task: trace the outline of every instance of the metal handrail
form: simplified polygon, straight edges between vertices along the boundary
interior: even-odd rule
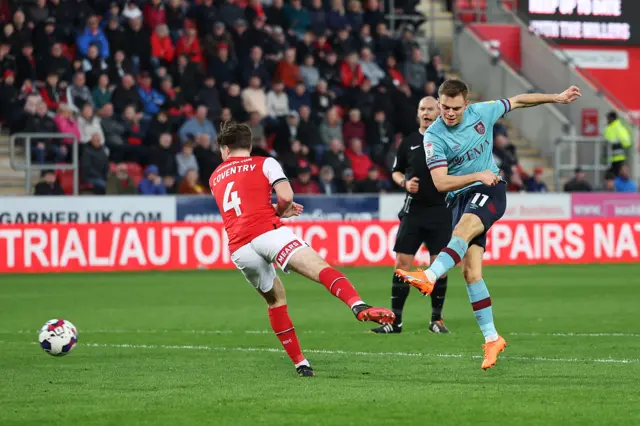
[[[79,154],[78,141],[75,135],[68,133],[30,133],[29,132],[12,134],[9,139],[9,153],[10,165],[13,170],[25,170],[25,190],[26,194],[30,194],[32,189],[31,175],[32,171],[45,170],[73,170],[73,195],[78,195],[79,191]],[[31,161],[31,147],[32,139],[72,139],[72,160],[71,164],[44,164],[46,165],[34,164]],[[16,157],[16,139],[25,140],[25,163],[18,163]]]
[[[593,172],[594,176],[594,184],[599,185],[602,181],[601,176],[611,168],[608,162],[612,152],[611,145],[604,137],[600,136],[593,137],[571,136],[566,136],[558,139],[555,144],[554,167],[554,180],[556,189],[560,188],[561,173],[564,171],[572,171],[579,167],[586,172]],[[583,163],[578,160],[578,144],[592,144],[594,148],[593,157],[594,161],[590,163]],[[569,162],[563,162],[561,149],[568,146],[571,158]],[[603,154],[607,161],[603,164],[601,161]]]
[[[418,11],[414,13],[395,13],[395,0],[390,0],[389,5],[390,10],[386,11],[381,7],[384,16],[390,23],[389,28],[392,32],[396,32],[396,21],[424,22],[428,22],[430,26],[430,35],[433,39],[435,32],[435,23],[438,21],[448,21],[452,20],[452,17],[439,17],[436,13],[436,8],[441,6],[436,6],[437,2],[435,0],[431,2],[431,6],[428,15]],[[384,2],[380,3],[384,5]]]

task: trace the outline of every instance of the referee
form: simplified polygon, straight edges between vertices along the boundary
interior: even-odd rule
[[[423,134],[438,116],[437,100],[432,97],[425,97],[419,102],[417,116],[420,125],[419,132],[412,133],[399,146],[393,168],[392,177],[395,183],[405,189],[407,193],[402,209],[399,213],[400,223],[394,249],[396,256],[395,269],[412,270],[415,255],[423,242],[430,252],[432,262],[441,250],[446,247],[451,237],[451,213],[445,202],[445,195],[438,192],[434,185],[427,165],[423,143]],[[394,323],[381,326],[370,331],[382,334],[401,333],[403,324],[402,319],[403,308],[411,287],[394,274],[392,281],[392,290],[391,305],[396,318]],[[449,333],[442,319],[442,312],[447,286],[447,277],[445,274],[436,284],[431,296],[432,314],[429,330],[434,333]]]

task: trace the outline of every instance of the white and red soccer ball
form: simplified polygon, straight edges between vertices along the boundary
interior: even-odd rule
[[[64,356],[71,352],[76,346],[78,339],[78,333],[76,327],[69,321],[62,319],[52,319],[45,323],[40,330],[39,335],[39,341],[40,345],[44,351],[53,356]]]

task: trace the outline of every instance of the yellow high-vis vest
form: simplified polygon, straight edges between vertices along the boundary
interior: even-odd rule
[[[604,137],[611,146],[611,155],[609,159],[610,163],[625,161],[627,158],[625,150],[631,146],[631,136],[628,130],[619,119],[617,119],[605,127]]]

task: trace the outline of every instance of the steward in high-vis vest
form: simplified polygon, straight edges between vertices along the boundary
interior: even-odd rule
[[[616,112],[613,111],[607,114],[607,125],[604,132],[604,137],[610,145],[610,153],[609,162],[611,167],[611,171],[617,176],[619,175],[620,169],[627,159],[627,154],[626,150],[631,146],[631,134],[618,117]]]

